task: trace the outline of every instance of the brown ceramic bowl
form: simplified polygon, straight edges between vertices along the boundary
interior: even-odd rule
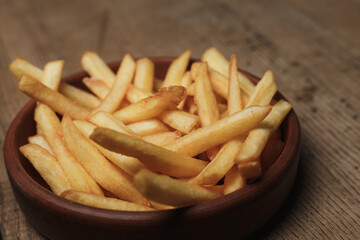
[[[51,239],[192,239],[240,239],[257,230],[279,209],[292,187],[296,173],[299,158],[300,126],[295,112],[291,111],[281,126],[285,146],[281,155],[262,177],[244,188],[220,198],[192,206],[169,210],[150,212],[115,211],[95,208],[75,203],[59,197],[52,193],[47,185],[26,158],[19,152],[18,148],[27,142],[27,138],[35,133],[35,124],[33,117],[35,101],[30,101],[18,114],[9,128],[5,140],[4,149],[5,163],[14,194],[19,205],[31,225],[42,234]],[[156,77],[163,78],[170,63],[175,58],[152,58],[155,64]],[[88,74],[81,72],[63,80],[84,88],[80,80]],[[244,72],[252,81],[257,82],[258,78]],[[111,69],[116,69],[120,65],[119,62],[110,64]],[[283,98],[281,94],[277,93],[276,98]]]

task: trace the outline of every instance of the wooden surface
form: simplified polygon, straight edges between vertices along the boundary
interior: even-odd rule
[[[108,62],[118,60],[128,51],[135,57],[168,55],[175,56],[188,48],[193,49],[193,57],[200,57],[203,51],[214,45],[228,57],[234,52],[238,55],[240,67],[260,77],[267,69],[273,70],[280,90],[292,103],[302,123],[302,145],[300,165],[294,189],[283,208],[273,219],[251,238],[256,239],[360,239],[360,147],[360,80],[360,2],[355,0],[341,1],[332,0],[248,1],[168,1],[164,0],[150,1],[84,1],[80,0],[64,1],[48,1],[42,0],[12,1],[0,0],[0,113],[0,140],[2,144],[9,124],[19,110],[29,99],[16,89],[16,81],[8,71],[8,64],[19,55],[42,68],[48,60],[65,59],[64,77],[80,70],[80,56],[86,50],[96,51]],[[3,239],[44,239],[27,222],[14,199],[7,176],[1,151],[0,172],[0,228]]]

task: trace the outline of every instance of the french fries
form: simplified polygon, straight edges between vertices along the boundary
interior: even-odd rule
[[[177,153],[176,153],[146,142],[138,138],[135,138],[113,130],[106,128],[96,128],[90,137],[91,139],[100,145],[112,151],[137,158],[144,164],[151,169],[176,177],[191,177],[197,175],[207,164],[207,162],[199,160]]]
[[[83,90],[67,83],[60,82],[64,61],[60,60],[47,63],[43,70],[20,58],[13,61],[8,68],[18,80],[18,89],[38,101],[34,116],[37,126],[37,134],[28,138],[29,143],[19,149],[29,160],[48,184],[54,193],[71,201],[98,208],[122,211],[153,211],[185,206],[216,198],[245,187],[266,171],[280,155],[284,146],[279,127],[291,108],[290,104],[284,100],[277,101],[273,99],[277,89],[272,72],[268,70],[256,86],[244,75],[238,71],[236,55],[228,61],[216,48],[209,48],[202,56],[202,62],[194,62],[189,66],[191,51],[187,50],[171,63],[163,81],[157,78],[154,63],[148,58],[133,60],[129,54],[125,55],[117,71],[110,69],[97,53],[85,52],[81,59],[81,65],[90,76],[81,80],[90,91]]]

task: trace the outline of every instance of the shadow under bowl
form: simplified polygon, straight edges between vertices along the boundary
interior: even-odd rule
[[[118,211],[95,208],[75,203],[59,197],[51,192],[48,186],[30,163],[19,151],[19,147],[27,143],[28,137],[36,133],[33,117],[36,101],[31,101],[22,108],[9,127],[4,144],[4,157],[7,170],[15,198],[30,224],[38,231],[50,239],[192,239],[239,239],[244,238],[258,229],[280,208],[292,187],[296,174],[299,158],[300,136],[300,127],[298,119],[293,109],[281,125],[282,136],[285,143],[282,153],[270,168],[264,173],[262,177],[245,187],[232,193],[216,199],[191,206],[176,209],[147,212]],[[170,57],[151,58],[155,65],[155,74],[157,78],[164,78],[167,68],[174,59]],[[86,89],[80,80],[88,74],[84,72],[80,72],[62,80],[77,86]],[[245,72],[241,71],[256,84],[260,80],[256,77]],[[108,64],[114,71],[119,66],[120,62]],[[285,98],[278,92],[274,98],[278,99]]]

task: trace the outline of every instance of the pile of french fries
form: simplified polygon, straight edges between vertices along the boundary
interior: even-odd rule
[[[201,62],[196,62],[189,66],[191,51],[187,50],[171,63],[164,80],[156,79],[154,73],[154,64],[149,58],[142,58],[135,61],[129,54],[125,55],[115,74],[95,52],[85,52],[81,59],[82,66],[89,76],[81,80],[90,91],[85,91],[60,80],[64,64],[63,60],[48,62],[42,70],[20,57],[10,64],[10,72],[18,78],[18,89],[37,101],[34,117],[38,133],[28,138],[29,143],[19,149],[38,171],[54,193],[71,201],[99,208],[128,211],[151,211],[191,205],[222,196],[242,188],[261,175],[280,155],[284,145],[278,128],[292,107],[284,100],[277,101],[272,98],[277,90],[272,71],[267,71],[256,86],[237,69],[237,59],[234,54],[229,61],[214,47],[204,52]]]

